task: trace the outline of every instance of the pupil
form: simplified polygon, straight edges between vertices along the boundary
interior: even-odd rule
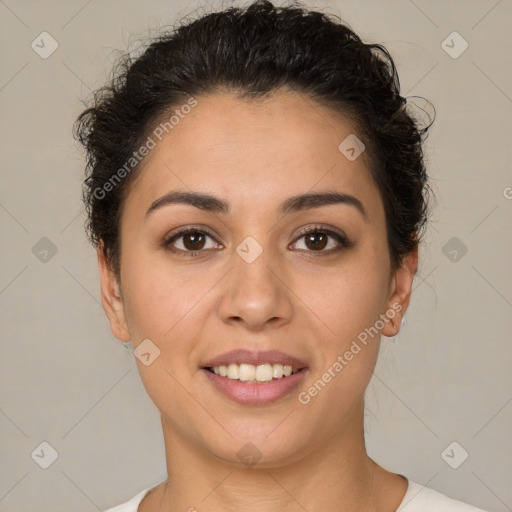
[[[311,234],[307,237],[307,241],[306,243],[312,242],[313,244],[313,248],[319,249],[323,249],[325,247],[326,243],[326,236],[320,233],[313,233],[315,234]],[[317,240],[316,244],[314,240],[318,238],[323,238],[319,245]]]
[[[203,240],[200,239],[204,236],[202,234],[198,233],[190,233],[185,236],[184,241],[185,241],[184,245],[189,249],[193,250],[197,250]],[[187,243],[191,238],[192,240],[191,244]],[[191,245],[191,247],[188,246]]]

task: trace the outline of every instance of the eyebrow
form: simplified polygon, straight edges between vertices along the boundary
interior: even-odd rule
[[[330,191],[309,193],[293,196],[289,198],[280,205],[278,212],[284,215],[319,207],[337,204],[346,204],[355,207],[367,221],[368,215],[361,201],[352,195]],[[223,214],[229,214],[230,210],[230,206],[228,202],[208,194],[195,192],[175,191],[171,191],[153,202],[145,213],[146,219],[151,212],[170,204],[184,204],[191,205],[204,211]]]

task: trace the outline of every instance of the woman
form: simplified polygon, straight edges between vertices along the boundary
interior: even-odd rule
[[[418,267],[418,247],[428,214],[428,186],[421,145],[429,127],[421,128],[407,111],[393,61],[383,46],[366,44],[344,24],[298,5],[277,9],[268,1],[257,1],[245,9],[234,8],[203,17],[155,40],[137,60],[128,58],[114,82],[96,95],[94,105],[79,116],[75,133],[88,151],[88,171],[84,191],[90,239],[97,248],[102,300],[114,336],[124,342],[133,341],[139,371],[146,390],[160,412],[165,443],[168,479],[151,489],[143,489],[130,501],[109,511],[369,511],[390,512],[479,511],[381,467],[367,455],[363,431],[364,395],[376,363],[381,335],[396,336],[410,300],[413,279]]]

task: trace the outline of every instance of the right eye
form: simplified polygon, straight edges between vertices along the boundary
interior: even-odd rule
[[[204,251],[206,238],[214,240],[213,235],[203,229],[193,228],[192,227],[181,229],[166,238],[163,244],[166,249],[180,256],[195,256]],[[181,243],[182,247],[175,247],[175,241],[182,239]],[[216,247],[209,247],[210,249]]]

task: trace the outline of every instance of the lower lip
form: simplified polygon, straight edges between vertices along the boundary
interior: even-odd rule
[[[236,402],[246,405],[262,405],[274,402],[290,394],[300,383],[308,371],[304,368],[293,375],[262,383],[248,383],[218,375],[206,369],[201,370],[213,385],[223,394]]]

